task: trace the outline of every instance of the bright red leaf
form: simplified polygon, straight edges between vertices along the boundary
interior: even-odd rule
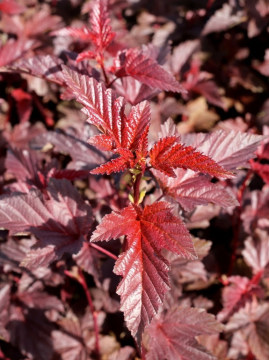
[[[140,343],[142,333],[145,327],[157,312],[169,287],[169,283],[168,274],[169,268],[167,260],[162,256],[162,249],[166,249],[188,259],[195,259],[195,252],[191,238],[181,219],[172,215],[169,204],[164,202],[159,202],[152,205],[146,206],[144,210],[136,206],[131,205],[124,209],[119,213],[113,213],[105,216],[100,224],[92,235],[91,241],[99,241],[115,239],[123,235],[127,236],[128,244],[128,248],[119,258],[116,263],[114,270],[116,274],[123,276],[123,279],[119,285],[117,292],[121,297],[121,308],[124,313],[127,325],[132,334]]]
[[[98,135],[90,139],[90,144],[94,145],[104,150],[112,150],[121,156],[113,160],[92,171],[93,174],[109,173],[120,171],[138,166],[142,169],[145,167],[145,158],[147,155],[147,140],[150,118],[150,108],[148,102],[142,102],[132,108],[128,116],[125,115],[124,110],[125,103],[122,97],[117,98],[111,89],[106,89],[103,84],[99,83],[94,79],[65,68],[64,73],[67,84],[72,90],[76,97],[77,101],[85,106],[84,111],[88,117],[88,122],[96,126],[104,135]]]
[[[178,82],[175,78],[157,63],[157,61],[141,50],[136,48],[130,48],[132,49],[125,50],[119,53],[116,61],[116,65],[114,70],[116,77],[121,77],[130,76],[139,81],[153,88],[161,90],[185,93],[186,91]]]
[[[91,28],[91,39],[95,45],[98,52],[101,53],[106,49],[111,42],[115,36],[115,34],[112,30],[110,23],[110,19],[108,13],[108,0],[96,0],[93,5],[90,18]]]
[[[172,177],[176,177],[175,173],[173,169],[176,168],[190,169],[191,170],[201,172],[213,176],[218,177],[229,178],[233,176],[232,172],[227,171],[219,165],[213,160],[209,157],[201,153],[191,146],[186,147],[179,142],[179,136],[169,136],[171,137],[162,138],[156,143],[150,151],[150,157],[152,166],[156,169],[161,171],[167,175]]]

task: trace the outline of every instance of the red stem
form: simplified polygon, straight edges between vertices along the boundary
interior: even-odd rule
[[[134,192],[134,203],[137,205],[139,201],[140,193],[140,184],[142,177],[142,173],[139,173],[136,177],[136,179],[133,186]]]
[[[95,350],[97,359],[101,359],[100,355],[99,336],[99,331],[98,324],[97,313],[95,310],[90,292],[87,285],[85,278],[81,269],[79,267],[78,272],[78,277],[67,270],[65,272],[66,275],[78,281],[81,285],[82,286],[86,296],[93,318],[94,329],[95,335]]]
[[[105,80],[106,86],[109,87],[109,80],[104,67],[103,63],[99,64],[101,65],[102,72]]]
[[[232,273],[233,269],[236,259],[236,255],[237,249],[239,245],[240,225],[241,225],[240,219],[241,215],[243,209],[242,204],[243,197],[245,190],[249,183],[253,175],[253,171],[249,170],[242,184],[239,188],[237,194],[237,199],[239,203],[239,205],[235,211],[233,217],[233,230],[232,249],[232,253],[229,267],[227,276],[228,275],[229,277]]]
[[[90,246],[101,252],[105,254],[111,258],[115,260],[119,259],[118,258],[118,257],[107,250],[93,243],[90,243]]]

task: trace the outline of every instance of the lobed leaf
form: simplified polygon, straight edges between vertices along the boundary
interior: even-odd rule
[[[196,339],[196,336],[204,334],[213,334],[221,331],[222,329],[221,325],[216,321],[214,316],[205,312],[203,309],[183,307],[173,307],[165,313],[165,311],[155,318],[146,330],[146,335],[148,338],[146,360],[172,360],[176,359],[185,360],[212,360],[216,358],[208,353],[206,349],[201,346]]]
[[[220,130],[207,134],[200,133],[198,134],[187,134],[181,136],[181,141],[186,145],[193,146],[199,151],[211,158],[226,169],[231,170],[244,166],[249,159],[255,157],[255,153],[260,143],[264,138],[263,136],[251,134],[252,133],[244,133],[236,131],[231,131]]]
[[[173,169],[176,168],[190,169],[191,170],[201,172],[212,176],[224,178],[229,178],[233,176],[232,172],[227,171],[218,164],[208,156],[204,155],[191,146],[186,147],[178,142],[179,138],[178,136],[171,136],[169,137],[161,138],[153,147],[150,151],[150,160],[153,167],[171,177],[176,177],[175,173]]]
[[[108,0],[98,0],[94,2],[91,11],[90,21],[91,25],[91,39],[100,52],[106,49],[114,38],[116,34],[112,30],[110,23],[110,19],[108,13]]]
[[[68,181],[51,179],[47,191],[48,198],[44,199],[40,191],[32,190],[27,194],[14,194],[10,196],[3,196],[0,200],[0,226],[8,229],[13,234],[28,231],[33,233],[38,239],[37,247],[42,249],[33,250],[27,254],[25,261],[22,262],[23,265],[33,268],[38,265],[44,266],[54,260],[59,258],[65,253],[77,253],[81,247],[92,223],[92,216],[91,207],[82,200],[77,192]]]
[[[157,312],[163,301],[164,296],[169,288],[169,280],[168,276],[169,266],[168,262],[162,254],[162,249],[166,249],[177,254],[182,257],[190,259],[196,259],[196,254],[190,236],[181,219],[172,215],[170,207],[167,203],[161,202],[146,206],[143,210],[132,204],[118,213],[112,213],[104,217],[101,224],[97,228],[92,236],[91,241],[99,241],[115,239],[123,235],[127,235],[128,245],[127,250],[120,256],[115,265],[114,272],[124,277],[118,287],[117,292],[121,297],[121,309],[124,313],[127,325],[133,336],[135,336],[140,344],[143,330]]]
[[[176,80],[173,76],[158,64],[156,60],[150,57],[141,50],[136,48],[132,48],[118,53],[117,66],[115,74],[117,77],[121,77],[130,76],[148,86],[162,90],[175,92],[186,93],[186,91]]]
[[[207,205],[209,202],[224,207],[237,206],[238,204],[237,199],[227,189],[220,185],[210,182],[210,180],[204,176],[199,175],[190,170],[176,169],[174,171],[176,178],[169,177],[157,170],[152,170],[153,173],[161,187],[164,194],[170,198],[178,202],[184,210],[189,211],[193,210],[197,205]]]
[[[90,141],[91,144],[97,145],[98,148],[110,150],[120,154],[119,158],[114,159],[91,172],[93,174],[109,174],[113,172],[123,171],[128,168],[132,168],[138,163],[143,168],[147,154],[147,140],[150,118],[150,108],[148,102],[143,102],[133,107],[127,117],[124,113],[124,107],[125,103],[122,97],[116,98],[111,89],[106,89],[103,84],[99,83],[95,80],[84,75],[81,75],[65,67],[64,72],[66,81],[74,93],[78,102],[85,106],[84,112],[88,115],[88,122],[96,126],[103,134],[93,137]]]

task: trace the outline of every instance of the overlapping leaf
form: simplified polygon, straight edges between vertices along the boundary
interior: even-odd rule
[[[260,277],[260,273],[259,275],[250,279],[240,276],[233,276],[228,278],[229,285],[224,288],[222,295],[223,303],[223,307],[222,311],[218,315],[218,320],[221,321],[225,320],[229,316],[230,316],[244,306],[248,302],[252,300],[253,296],[261,297],[265,296],[263,290],[259,285]]]
[[[95,174],[102,173],[108,173],[121,171],[127,168],[133,168],[137,163],[142,168],[145,164],[145,158],[147,154],[147,139],[150,117],[150,111],[149,104],[145,102],[140,103],[132,108],[128,116],[125,115],[124,110],[125,101],[121,96],[117,98],[111,89],[105,89],[104,85],[98,82],[94,79],[77,73],[69,69],[65,68],[64,73],[65,78],[68,85],[72,90],[78,102],[84,105],[84,111],[88,117],[88,122],[96,126],[103,134],[94,137],[90,139],[90,143],[104,150],[113,150],[121,156],[98,168],[91,172]]]
[[[106,49],[113,39],[115,34],[112,30],[110,23],[110,19],[108,13],[108,0],[99,0],[94,3],[92,9],[90,19],[92,33],[91,31],[91,38],[97,48],[97,51],[101,52]]]
[[[254,274],[262,272],[267,277],[269,273],[269,245],[268,232],[260,229],[256,229],[255,233],[251,236],[246,239],[245,244],[245,248],[242,252],[243,257],[246,262],[252,269]]]
[[[128,206],[119,213],[113,213],[105,216],[102,222],[97,228],[93,234],[91,241],[98,241],[115,239],[122,235],[126,235],[128,242],[128,248],[119,258],[116,263],[114,270],[116,274],[123,276],[122,280],[117,291],[121,298],[121,308],[124,312],[126,323],[132,334],[140,343],[142,333],[145,327],[157,312],[159,307],[162,303],[164,295],[169,288],[168,272],[169,268],[167,260],[162,256],[162,249],[166,249],[188,259],[194,259],[196,256],[190,236],[181,219],[172,215],[169,205],[164,202],[160,202],[147,206],[143,210],[133,205]]]
[[[254,157],[257,149],[260,143],[264,138],[263,136],[233,131],[218,130],[208,134],[198,133],[200,134],[187,134],[181,136],[181,140],[185,145],[194,147],[199,151],[211,158],[226,169],[231,170],[235,169],[240,166],[244,166],[249,159]]]
[[[38,45],[38,44],[35,40],[25,39],[27,38],[23,38],[16,40],[12,39],[8,40],[0,49],[0,67],[8,65],[19,58],[32,48]]]
[[[104,52],[111,43],[115,36],[115,34],[112,30],[110,23],[110,20],[108,12],[108,0],[96,0],[93,4],[91,10],[90,23],[90,27],[86,25],[81,28],[66,27],[60,30],[52,32],[53,35],[68,36],[74,37],[86,42],[92,42],[93,46],[93,50],[87,50],[79,54],[76,61],[80,61],[86,58],[95,58],[98,62],[103,63],[104,59]]]
[[[158,64],[156,60],[146,54],[142,50],[135,48],[131,48],[122,52],[118,54],[117,64],[115,68],[115,76],[120,77],[130,76],[148,86],[162,90],[185,93],[187,91],[178,83],[174,77]]]
[[[156,169],[161,171],[167,175],[172,177],[176,177],[175,173],[173,169],[176,168],[190,169],[191,170],[201,172],[212,176],[224,178],[228,178],[233,176],[233,174],[223,168],[208,156],[204,155],[191,146],[185,146],[179,143],[179,136],[171,136],[169,137],[161,138],[152,148],[149,153],[152,166]]]
[[[186,360],[212,360],[216,358],[208,353],[206,349],[201,346],[196,340],[196,336],[204,334],[212,334],[220,332],[222,328],[213,315],[207,313],[202,309],[182,307],[173,307],[165,313],[164,312],[154,319],[150,325],[146,328],[146,334],[148,338],[147,345],[148,352],[146,354],[146,360],[173,360],[177,359]]]
[[[235,314],[231,318],[226,327],[227,332],[233,331],[234,337],[239,334],[244,341],[246,341],[251,351],[257,360],[267,360],[269,355],[268,329],[269,319],[269,308],[268,303],[263,303],[259,304],[255,299],[251,303],[247,303],[245,307]]]
[[[9,230],[13,234],[21,232],[32,232],[38,239],[37,245],[40,249],[30,251],[24,260],[23,265],[32,268],[39,266],[45,266],[52,261],[59,258],[65,253],[77,253],[81,247],[91,225],[92,219],[91,207],[82,200],[77,192],[69,182],[65,180],[51,180],[49,185],[47,194],[48,198],[44,199],[39,191],[32,190],[27,194],[15,194],[11,196],[3,196],[0,201],[0,226]]]
[[[153,170],[153,173],[156,177],[165,195],[177,201],[181,205],[184,210],[189,211],[193,210],[198,205],[204,205],[211,203],[224,207],[237,206],[238,202],[228,190],[218,184],[212,183],[204,176],[199,175],[190,170],[176,169],[174,171],[176,178],[169,177],[159,171]]]

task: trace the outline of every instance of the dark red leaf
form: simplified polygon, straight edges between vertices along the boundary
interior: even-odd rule
[[[41,194],[37,190],[32,190],[27,194],[17,194],[2,197],[0,204],[0,226],[9,229],[11,233],[30,231],[38,238],[37,246],[42,248],[28,253],[22,264],[30,268],[34,268],[38,265],[44,266],[54,260],[59,258],[65,253],[77,253],[81,247],[90,228],[92,221],[91,207],[82,200],[77,192],[69,182],[65,180],[55,180],[51,179],[48,189],[48,199],[43,199]]]
[[[64,85],[65,83],[64,78],[61,71],[62,71],[61,66],[63,63],[62,59],[49,55],[39,55],[29,58],[23,58],[18,60],[9,67],[15,71],[26,73],[31,75],[43,78],[56,83],[60,85]]]
[[[51,333],[55,326],[45,318],[44,311],[37,309],[28,309],[23,311],[22,308],[13,306],[11,310],[13,312],[8,325],[8,329],[10,332],[10,340],[12,344],[20,348],[20,349],[28,358],[44,360],[51,359],[53,352]]]
[[[213,315],[207,313],[202,309],[182,307],[173,307],[168,312],[158,315],[146,329],[146,335],[148,339],[146,344],[148,352],[146,354],[146,360],[173,360],[177,359],[186,360],[212,360],[216,358],[210,354],[196,341],[196,336],[204,334],[213,334],[221,331],[222,329],[221,324],[218,323]]]
[[[153,170],[153,173],[156,177],[165,195],[177,201],[181,205],[184,210],[191,211],[198,205],[204,205],[211,203],[225,207],[235,206],[239,205],[232,193],[231,193],[221,185],[210,182],[210,180],[204,176],[199,175],[190,170],[176,169],[174,171],[176,178],[168,177],[159,171]]]
[[[106,160],[107,159],[102,153],[91,146],[82,138],[86,136],[77,131],[63,132],[50,131],[36,137],[34,141],[31,142],[32,148],[40,150],[48,145],[54,145],[54,151],[70,155],[73,161],[68,167],[77,170],[90,170]]]

